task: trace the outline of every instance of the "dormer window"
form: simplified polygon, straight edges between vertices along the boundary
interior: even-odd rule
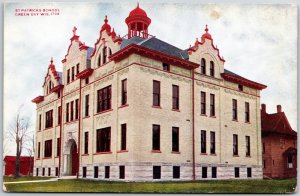
[[[105,64],[106,63],[107,53],[107,48],[105,45],[103,48],[102,54],[103,52],[103,60],[102,58],[103,62],[102,64]]]
[[[214,77],[215,72],[214,67],[214,62],[212,61],[210,61],[210,76]]]
[[[165,71],[170,71],[170,65],[166,63],[162,63],[163,69]]]
[[[201,74],[206,74],[206,61],[203,57],[201,60]]]
[[[239,91],[243,91],[243,85],[238,85],[238,87]]]
[[[99,68],[101,64],[101,54],[99,54],[98,59],[98,61],[97,64]]]

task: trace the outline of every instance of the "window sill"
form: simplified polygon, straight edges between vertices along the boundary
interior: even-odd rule
[[[161,106],[153,106],[152,104],[152,108],[162,109]]]
[[[232,121],[237,122],[239,121],[236,119],[232,119]]]
[[[214,116],[209,116],[212,118],[216,118],[215,114]]]
[[[233,155],[233,157],[239,157],[239,155]]]
[[[52,127],[54,126],[46,128],[45,127],[44,131],[54,128]]]
[[[119,106],[118,109],[119,109],[129,106],[128,104],[126,104]]]
[[[207,155],[207,153],[200,153],[200,155]]]
[[[211,156],[217,156],[217,154],[215,153],[211,154],[209,155]]]
[[[40,158],[36,158],[36,160],[40,160]]]
[[[117,153],[121,153],[128,152],[128,150],[121,150],[117,151]]]
[[[74,120],[64,123],[65,125],[70,124],[76,123],[78,120]]]
[[[161,153],[161,151],[159,150],[151,150],[152,153]]]
[[[178,109],[172,109],[172,111],[179,112],[181,111]]]
[[[42,159],[52,159],[52,157],[45,157]]]
[[[181,152],[177,151],[173,151],[170,153],[175,154],[181,154]]]
[[[250,155],[246,155],[247,158],[251,158],[251,156]]]
[[[89,156],[89,154],[83,154],[80,156]]]
[[[208,117],[207,116],[206,114],[200,114],[200,116]]]
[[[60,124],[59,124],[57,125],[56,126],[56,127],[60,127]]]
[[[61,156],[56,156],[53,158],[59,158]]]
[[[112,109],[107,109],[109,110],[102,111],[95,114],[94,115],[94,116],[105,113],[112,111],[114,110]]]
[[[251,124],[250,121],[245,121],[245,123],[250,124]]]
[[[84,119],[91,118],[89,117],[91,116],[86,116],[81,119]]]
[[[106,152],[97,152],[92,155],[95,155],[108,154],[112,154],[112,152],[110,151]]]

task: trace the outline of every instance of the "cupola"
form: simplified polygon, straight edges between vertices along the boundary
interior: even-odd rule
[[[125,20],[126,23],[128,27],[128,39],[134,36],[138,36],[144,38],[148,38],[148,26],[150,25],[151,21],[151,20],[147,15],[147,14],[144,10],[139,7],[139,4],[137,4],[137,7],[133,10],[131,11],[129,15]]]
[[[207,25],[206,24],[205,32],[202,36],[201,38],[201,42],[204,42],[204,39],[208,39],[212,40],[212,38],[210,34],[208,33],[208,29],[209,30]]]
[[[104,23],[101,28],[101,29],[100,33],[101,32],[105,30],[110,33],[111,29],[111,27],[108,23],[108,21],[107,16],[105,16]]]

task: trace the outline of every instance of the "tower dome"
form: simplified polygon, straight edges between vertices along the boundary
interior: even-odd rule
[[[126,23],[128,27],[128,38],[130,38],[134,36],[140,36],[138,37],[148,38],[148,26],[150,25],[151,21],[151,20],[147,15],[147,14],[144,10],[139,7],[139,4],[137,4],[137,7],[130,12],[128,17],[125,20]]]

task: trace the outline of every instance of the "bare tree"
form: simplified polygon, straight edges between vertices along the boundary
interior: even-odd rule
[[[29,139],[28,137],[28,143],[26,143],[27,145],[23,148],[26,150],[27,154],[29,157],[29,163],[28,174],[26,175],[31,176],[32,176],[33,172],[32,174],[32,169],[31,169],[33,166],[33,160],[31,159],[34,155],[34,135],[31,135]]]
[[[18,111],[15,117],[12,121],[9,127],[8,134],[9,139],[15,142],[16,146],[16,153],[15,172],[15,178],[20,177],[20,157],[22,153],[22,151],[30,140],[32,133],[29,129],[30,125],[30,120],[28,117],[24,116],[21,114],[21,110],[22,106],[21,106]]]

